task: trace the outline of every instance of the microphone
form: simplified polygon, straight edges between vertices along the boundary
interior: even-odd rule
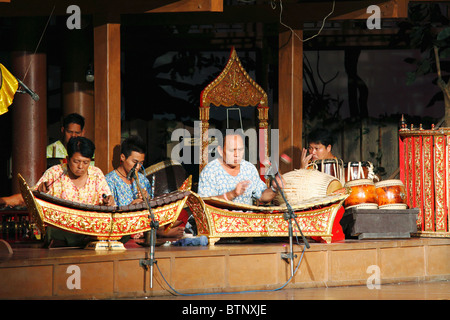
[[[263,163],[266,169],[265,175],[266,177],[270,177],[274,178],[278,172],[278,170],[276,169],[274,169],[274,167],[270,161],[266,159]],[[277,172],[272,172],[275,171]]]
[[[266,176],[274,177],[279,173],[277,164],[275,163],[273,164],[267,159],[261,163],[266,167],[266,172],[265,176],[268,177]],[[292,158],[289,157],[289,156],[284,153],[280,156],[281,161],[286,164],[288,164],[292,163]]]
[[[136,168],[138,164],[138,162],[136,162],[132,169],[128,172],[127,177],[128,180],[131,180],[133,177],[135,173]]]
[[[16,78],[19,84],[23,87],[24,91],[22,91],[18,90],[17,92],[21,93],[25,93],[29,94],[34,101],[39,101],[40,97],[33,91],[26,86],[20,79]]]
[[[292,162],[292,158],[291,158],[287,155],[284,153],[280,156],[280,158],[282,161],[283,162],[286,164],[290,164]]]

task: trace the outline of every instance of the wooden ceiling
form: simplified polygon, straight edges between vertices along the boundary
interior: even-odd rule
[[[189,15],[191,19],[199,18],[206,19],[219,19],[225,22],[234,20],[244,22],[248,21],[269,22],[279,19],[281,3],[283,7],[283,19],[290,25],[294,25],[308,21],[322,20],[324,16],[331,12],[333,5],[333,1],[301,0],[277,0],[272,2],[268,0],[255,0],[254,2],[233,0],[132,0],[125,1],[121,0],[60,0],[56,1],[52,0],[0,0],[0,17],[15,16],[47,16],[53,11],[53,15],[67,15],[66,11],[68,6],[75,4],[80,7],[82,14],[102,14],[107,13],[113,15],[136,14],[150,13],[155,14],[174,14],[172,18],[177,18],[177,14],[183,14],[184,19],[186,11],[195,15]],[[341,1],[337,0],[334,6],[334,11],[329,19],[366,19],[370,15],[365,12],[370,5],[379,5],[383,18],[399,18],[406,17],[409,0],[349,0]],[[171,19],[169,15],[164,19]]]

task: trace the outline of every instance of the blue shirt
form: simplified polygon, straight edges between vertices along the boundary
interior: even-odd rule
[[[246,160],[242,160],[239,173],[237,176],[233,176],[226,172],[222,166],[219,159],[215,159],[207,164],[202,171],[199,178],[198,193],[201,197],[205,197],[218,196],[230,191],[234,190],[236,186],[239,182],[249,180],[250,184],[244,193],[232,200],[235,202],[250,205],[252,204],[252,197],[260,199],[262,192],[268,187],[261,179],[255,166]]]
[[[115,201],[116,205],[121,206],[129,205],[133,200],[138,199],[139,191],[137,187],[137,183],[136,178],[131,185],[124,182],[114,169],[105,176],[107,182]],[[142,173],[138,173],[141,189],[146,191],[151,198],[152,196],[152,189],[150,183],[146,177]]]

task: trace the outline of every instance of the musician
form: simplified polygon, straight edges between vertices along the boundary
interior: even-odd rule
[[[332,147],[334,143],[334,138],[330,131],[323,129],[316,129],[311,131],[307,138],[309,144],[308,149],[303,148],[302,152],[301,161],[301,168],[306,168],[310,162],[317,160],[326,159],[333,159],[337,158],[332,154]]]
[[[208,197],[213,196],[227,200],[250,205],[252,204],[252,198],[258,199],[262,202],[270,202],[274,198],[278,191],[274,180],[271,187],[267,188],[266,184],[262,181],[255,166],[243,158],[244,154],[244,140],[242,135],[237,131],[231,133],[227,130],[223,140],[223,146],[218,147],[219,158],[208,163],[202,171],[199,178],[198,194],[203,197]],[[277,181],[281,186],[281,179],[277,175]]]
[[[122,206],[139,203],[143,201],[143,197],[152,196],[151,184],[143,174],[139,172],[145,159],[145,154],[146,146],[143,140],[137,136],[131,136],[122,142],[121,146],[120,163],[118,167],[105,176],[107,182],[113,195],[115,201],[118,206]],[[144,195],[141,194],[137,186],[137,182],[134,175],[131,176],[130,171],[134,169],[139,181],[140,186]]]
[[[76,202],[93,205],[114,205],[114,201],[109,188],[102,171],[98,168],[90,165],[95,149],[94,143],[89,139],[82,137],[72,137],[67,144],[67,164],[56,165],[49,168],[39,180],[34,189],[38,190],[63,199]],[[86,244],[89,240],[84,235],[76,234],[47,226],[46,243],[49,244],[52,240],[65,241],[67,246],[81,246]]]
[[[85,130],[84,132],[85,121],[84,117],[76,113],[73,113],[68,115],[63,119],[63,123],[61,128],[62,140],[58,140],[55,142],[47,146],[46,150],[47,164],[51,166],[64,162],[67,162],[68,153],[66,147],[68,142],[70,138],[75,137],[84,136]],[[20,193],[9,196],[0,197],[0,207],[4,206],[13,207],[20,206],[24,206],[25,204],[23,200],[22,195]],[[53,162],[49,159],[59,159],[63,161]],[[95,165],[93,161],[91,161],[91,165]]]
[[[113,195],[115,201],[117,205],[122,206],[139,203],[143,201],[144,197],[152,196],[152,190],[150,182],[143,174],[139,172],[145,159],[146,146],[143,140],[137,136],[131,136],[122,142],[121,147],[120,163],[118,167],[106,175],[106,180]],[[161,237],[179,238],[183,235],[185,222],[183,225],[182,221],[176,221],[171,229],[166,232],[161,228],[157,231],[157,235]],[[130,172],[133,168],[138,176],[139,184],[143,194],[141,194],[135,178],[130,175]]]
[[[82,137],[76,137],[70,139],[67,145],[67,163],[53,166],[46,171],[34,188],[63,199],[89,204],[98,205],[102,204],[107,205],[114,205],[114,200],[102,172],[99,168],[90,165],[95,148],[94,143],[89,139]],[[0,198],[0,206],[5,206],[12,207],[25,205],[22,195],[19,193],[11,196]],[[104,193],[108,196],[105,200],[103,197]],[[86,166],[87,158],[89,161]]]
[[[55,142],[47,146],[46,151],[46,157],[49,158],[62,159],[66,159],[68,154],[66,148],[68,142],[70,138],[75,137],[84,136],[85,130],[84,132],[85,121],[84,117],[76,113],[73,113],[68,115],[63,119],[63,123],[61,129],[62,139]]]
[[[99,168],[89,165],[94,154],[95,146],[91,140],[83,137],[74,137],[69,140],[67,144],[67,164],[56,165],[48,169],[40,179],[36,186],[38,190],[66,200],[95,205],[114,205],[114,200],[102,172]]]

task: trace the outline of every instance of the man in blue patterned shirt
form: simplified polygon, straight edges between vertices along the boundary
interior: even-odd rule
[[[141,173],[139,171],[145,159],[146,146],[143,140],[137,136],[131,136],[122,142],[121,149],[120,162],[119,167],[107,174],[105,177],[115,201],[118,206],[122,206],[126,205],[135,204],[143,201],[143,197],[152,196],[152,190],[151,185],[147,178]],[[158,229],[157,236],[173,238],[179,239],[183,234],[184,228],[181,221],[176,221],[171,229],[165,232],[162,228]],[[135,178],[129,180],[127,176],[130,171],[136,165],[136,170],[143,195],[140,192]]]
[[[145,196],[151,195],[151,185],[147,178],[141,173],[139,171],[145,159],[145,151],[146,147],[142,139],[136,136],[131,136],[124,140],[121,146],[120,162],[119,167],[109,173],[105,176],[115,201],[118,206],[128,205],[138,203],[143,201],[143,195],[141,195],[137,186],[137,182],[135,178],[129,180],[127,176],[132,168],[137,164],[136,169],[141,188]]]
[[[223,141],[223,147],[219,146],[218,151],[220,158],[214,160],[207,164],[201,173],[199,179],[198,194],[202,197],[209,197],[213,196],[227,200],[250,205],[252,204],[252,198],[258,199],[262,202],[271,202],[277,193],[276,184],[273,180],[272,186],[268,189],[266,184],[262,181],[256,168],[253,164],[243,159],[245,151],[243,136],[238,132],[234,130],[231,134],[228,129]],[[280,177],[277,176],[278,183],[281,185]]]

